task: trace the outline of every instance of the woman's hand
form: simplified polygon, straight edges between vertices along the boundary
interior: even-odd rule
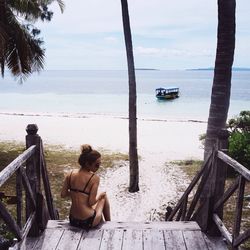
[[[103,193],[100,193],[97,200],[101,200],[101,199],[105,198],[106,194],[106,192],[101,192]]]

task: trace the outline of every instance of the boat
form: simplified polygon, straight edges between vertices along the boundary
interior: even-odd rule
[[[170,99],[174,99],[179,97],[179,88],[177,87],[170,87],[166,88],[158,88],[154,91],[156,91],[156,95],[157,99],[162,100]]]

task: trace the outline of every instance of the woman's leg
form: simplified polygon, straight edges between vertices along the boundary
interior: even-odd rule
[[[103,220],[102,215],[104,215],[105,222],[106,221],[110,221],[110,207],[109,202],[107,198],[107,196],[103,197],[105,198],[100,199],[97,203],[95,207],[96,214],[95,218],[93,222],[93,227],[96,226]]]
[[[103,209],[103,213],[105,221],[111,221],[110,206],[109,201],[107,195],[106,195],[104,199],[105,199],[105,201]]]

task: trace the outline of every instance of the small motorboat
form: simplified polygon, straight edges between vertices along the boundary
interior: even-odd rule
[[[174,99],[179,97],[179,88],[177,87],[170,87],[168,88],[158,88],[154,91],[156,91],[156,95],[157,99],[162,100]]]

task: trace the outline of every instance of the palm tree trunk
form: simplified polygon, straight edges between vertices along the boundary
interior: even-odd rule
[[[127,0],[121,0],[122,11],[123,25],[125,41],[127,58],[128,69],[129,83],[129,153],[130,171],[130,175],[129,192],[135,192],[139,191],[139,168],[138,164],[137,141],[137,127],[136,96],[136,83],[134,63],[133,52],[131,32],[130,25],[129,17]]]
[[[218,132],[223,128],[225,128],[228,112],[230,102],[231,82],[232,67],[234,58],[235,40],[235,16],[236,0],[218,0],[218,19],[217,42],[217,48],[213,83],[209,115],[206,136],[204,158],[206,158],[209,152],[213,146],[216,141]]]

